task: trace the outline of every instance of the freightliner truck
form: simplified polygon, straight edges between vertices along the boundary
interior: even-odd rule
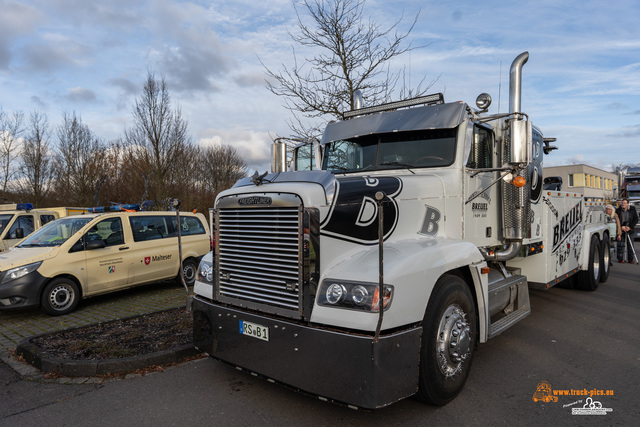
[[[529,288],[547,289],[560,283],[593,291],[609,274],[609,243],[602,204],[585,202],[581,194],[543,190],[543,156],[555,148],[521,109],[521,75],[529,54],[525,51],[514,60],[510,72],[510,112],[488,115],[489,95],[478,96],[477,109],[461,102],[445,103],[441,94],[366,108],[358,96],[355,109],[327,126],[320,143],[322,157],[321,170],[278,172],[243,179],[217,197],[213,211],[216,250],[201,263],[193,303],[195,345],[210,356],[247,372],[330,401],[356,408],[376,409],[413,395],[431,404],[443,405],[455,398],[466,382],[476,348],[530,314]]]

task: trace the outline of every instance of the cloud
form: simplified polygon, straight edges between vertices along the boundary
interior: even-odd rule
[[[89,89],[84,88],[80,87],[76,87],[68,89],[66,97],[69,101],[76,102],[93,102],[97,100],[97,97],[95,92]]]
[[[113,78],[108,80],[108,83],[123,90],[124,94],[132,95],[136,94],[142,87],[128,79],[120,77],[122,78]]]
[[[37,96],[31,96],[30,100],[40,109],[45,109],[49,106],[44,102]]]
[[[246,87],[255,86],[266,86],[266,75],[263,73],[254,72],[254,73],[241,74],[234,77],[234,82],[240,86]]]
[[[198,140],[198,144],[205,146],[212,145],[228,145],[236,149],[248,165],[248,171],[263,171],[270,170],[271,152],[271,138],[267,132],[258,132],[251,130],[236,128],[231,129],[211,129],[204,132],[209,135]]]
[[[640,137],[640,125],[634,125],[632,126],[627,126],[614,133],[607,135],[608,136],[616,138],[636,138]]]
[[[92,50],[87,46],[70,37],[56,33],[48,33],[23,47],[23,52],[27,65],[29,71],[50,72],[58,68],[70,66],[74,67],[79,66],[86,66],[90,61]]]
[[[0,35],[0,69],[5,69],[9,67],[12,59],[12,52],[10,48],[13,40],[22,35],[28,34],[41,19],[41,14],[34,7],[19,2],[4,0],[0,0]]]

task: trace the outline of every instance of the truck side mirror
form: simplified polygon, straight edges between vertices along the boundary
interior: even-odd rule
[[[510,123],[510,163],[515,164],[528,164],[531,158],[532,142],[532,126],[530,121],[518,120],[513,119],[509,121]]]

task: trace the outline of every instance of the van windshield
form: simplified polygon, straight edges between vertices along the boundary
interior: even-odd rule
[[[29,247],[49,247],[61,245],[93,219],[93,217],[85,217],[81,216],[73,217],[73,216],[56,220],[49,223],[27,237],[18,247],[22,248]]]

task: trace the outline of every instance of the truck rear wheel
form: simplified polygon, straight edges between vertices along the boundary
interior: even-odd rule
[[[80,293],[77,285],[73,280],[66,278],[57,278],[46,285],[41,296],[41,307],[47,314],[55,316],[62,315],[72,312],[78,305],[80,298]]]
[[[439,279],[430,298],[422,325],[423,329],[420,366],[418,398],[428,403],[441,406],[446,404],[457,396],[462,389],[469,375],[475,346],[477,326],[476,312],[471,293],[465,282],[457,276],[445,275]]]
[[[589,256],[587,268],[586,270],[582,270],[576,274],[576,287],[581,290],[592,291],[596,290],[600,281],[602,269],[601,268],[602,263],[601,248],[597,235],[593,235],[590,242],[589,251]]]
[[[601,252],[600,267],[601,273],[600,282],[606,282],[608,278],[611,264],[610,240],[608,235],[605,235],[602,244]]]

